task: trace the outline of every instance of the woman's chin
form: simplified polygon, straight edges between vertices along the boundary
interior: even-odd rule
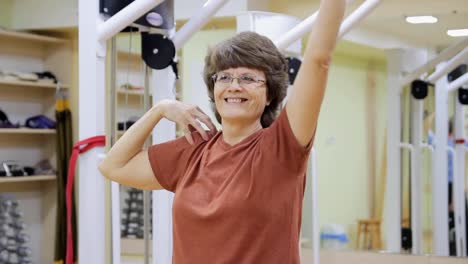
[[[224,120],[229,122],[232,121],[247,120],[252,118],[250,114],[243,112],[245,111],[229,111],[229,112],[221,114],[221,118]]]

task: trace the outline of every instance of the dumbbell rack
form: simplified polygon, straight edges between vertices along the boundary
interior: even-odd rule
[[[12,197],[0,196],[0,264],[32,264],[31,257],[31,249],[26,245],[29,241],[29,237],[26,233],[26,225],[22,222],[23,215],[19,208],[18,202]]]
[[[122,212],[121,231],[121,238],[128,238],[143,239],[144,235],[143,226],[144,222],[143,215],[143,191],[132,188],[126,190],[127,196],[124,201],[124,204]],[[152,235],[151,224],[150,226],[150,240]],[[150,218],[152,214],[150,210]],[[149,208],[152,208],[151,204]],[[151,223],[151,217],[150,220]]]

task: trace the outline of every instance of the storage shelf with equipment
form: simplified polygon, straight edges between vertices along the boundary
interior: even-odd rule
[[[0,134],[56,134],[56,130],[54,129],[41,129],[21,128],[1,128],[0,130]]]
[[[28,32],[18,32],[0,29],[0,169],[3,175],[11,175],[12,168],[33,175],[25,176],[0,176],[0,195],[10,197],[18,202],[18,208],[23,214],[23,220],[28,228],[26,231],[30,238],[28,246],[31,250],[30,259],[37,263],[54,263],[54,245],[56,221],[57,193],[57,180],[56,169],[59,155],[56,148],[57,138],[59,134],[55,128],[56,106],[56,95],[59,87],[62,91],[69,91],[73,85],[73,53],[76,45],[71,34],[57,32],[40,34]]]
[[[10,177],[0,177],[0,184],[5,183],[14,183],[27,182],[46,181],[55,181],[56,179],[56,175],[32,175],[34,176],[30,176]]]
[[[68,41],[66,39],[49,36],[40,35],[27,32],[23,32],[4,30],[6,29],[0,29],[0,39],[14,39],[18,40],[34,42],[38,42],[46,44],[60,44]]]
[[[53,83],[49,83],[35,82],[30,81],[10,80],[4,80],[0,78],[0,87],[5,86],[18,86],[22,87],[41,88],[57,89],[57,85]],[[61,88],[68,88],[68,85],[59,84]]]

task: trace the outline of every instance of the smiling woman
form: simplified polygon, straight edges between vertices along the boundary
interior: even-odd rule
[[[199,107],[172,100],[164,100],[158,103],[130,128],[112,148],[100,166],[102,174],[112,180],[141,189],[165,189],[175,193],[173,208],[173,263],[218,263],[299,264],[299,241],[307,162],[313,143],[317,120],[326,84],[331,55],[334,49],[339,27],[344,14],[345,0],[325,0],[322,4],[299,72],[286,107],[278,113],[288,86],[287,61],[269,38],[251,32],[244,32],[220,43],[208,51],[205,61],[204,78],[212,106],[218,120],[222,125],[222,130],[218,132],[210,119]],[[141,150],[143,143],[154,127],[163,117],[185,128],[186,136]],[[210,129],[206,132],[200,123],[204,124]]]

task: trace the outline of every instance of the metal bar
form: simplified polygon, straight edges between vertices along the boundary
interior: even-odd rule
[[[423,65],[419,67],[411,73],[405,76],[401,81],[400,87],[405,87],[414,80],[420,77],[421,75],[434,68],[440,63],[454,56],[462,50],[468,46],[468,37],[467,37],[449,47],[444,50],[438,55]]]
[[[151,224],[150,217],[150,207],[151,195],[152,191],[148,191],[144,190],[143,193],[143,213],[144,245],[144,263],[149,264],[150,262],[149,255],[150,257],[150,228]],[[145,78],[143,100],[143,107],[145,112],[150,110],[151,106],[149,100],[150,81],[151,75],[151,68],[145,65]],[[144,147],[149,147],[150,143],[149,137],[145,142]]]
[[[319,11],[316,11],[306,19],[304,20],[286,33],[283,36],[276,40],[274,42],[278,49],[283,50],[290,46],[293,43],[311,31],[317,17]],[[346,2],[348,5],[355,1],[353,0],[347,0]]]
[[[313,264],[319,264],[320,262],[320,231],[319,218],[318,211],[319,213],[318,206],[318,197],[317,188],[318,184],[317,163],[317,156],[316,149],[312,148],[311,158],[312,162],[311,166],[312,168],[311,178],[312,182],[311,184],[312,188],[312,224],[313,258]]]
[[[447,88],[448,92],[454,91],[455,90],[468,83],[468,73],[465,73],[465,74],[458,78],[454,81],[449,84]]]
[[[283,36],[279,39],[275,41],[274,42],[278,49],[283,50],[290,46],[293,43],[311,31],[313,24],[314,24],[318,14],[318,11],[317,11],[289,31]]]
[[[338,36],[340,38],[347,34],[349,31],[359,23],[370,13],[380,4],[381,0],[367,0],[361,5],[350,15],[342,22]]]
[[[466,257],[467,254],[466,249],[466,232],[465,197],[464,187],[465,185],[465,144],[455,144],[455,150],[453,162],[453,195],[454,213],[456,236],[457,257]],[[464,123],[465,125],[464,118],[465,114],[464,107],[455,96],[455,104],[454,131],[454,139],[465,138]]]
[[[412,126],[411,131],[411,141],[414,147],[414,151],[411,154],[411,227],[413,244],[412,245],[412,254],[416,254],[418,255],[422,254],[423,242],[422,227],[423,223],[422,220],[422,196],[423,192],[422,183],[422,159],[421,146],[423,135],[423,113],[424,101],[413,98],[411,99],[412,105],[412,111],[411,122]]]
[[[153,259],[152,264],[166,264],[172,262],[172,244],[173,246],[172,232],[173,228],[172,223],[172,208],[174,193],[164,190],[153,191],[153,247],[152,251]],[[152,95],[153,105],[164,99],[175,99],[174,89],[175,85],[175,76],[171,68],[165,68],[167,69],[153,71],[152,78],[152,82],[159,84],[152,87]],[[162,143],[174,139],[176,136],[176,128],[174,123],[166,119],[162,119],[157,125],[153,131],[153,143]]]
[[[204,4],[203,8],[198,12],[191,18],[190,17],[189,21],[177,32],[172,40],[176,48],[177,49],[181,48],[187,41],[190,37],[203,27],[214,15],[228,0],[210,0]]]
[[[113,146],[116,141],[116,72],[117,56],[116,37],[111,37],[110,56],[110,83],[109,88],[110,88],[108,101],[109,103],[108,107],[109,119],[108,130],[105,137],[111,141],[107,143],[109,147]],[[120,254],[121,256],[120,247],[121,236],[120,201],[120,185],[116,182],[111,181],[111,223],[112,227],[111,238],[111,259],[111,263],[120,263]]]
[[[441,78],[436,82],[435,93],[435,135],[434,139],[435,149],[433,157],[433,167],[432,190],[432,209],[433,241],[433,254],[444,256],[448,256],[449,251],[448,246],[448,180],[447,165],[448,161],[447,152],[448,126],[448,111],[447,107],[448,103],[448,94],[447,90],[448,82],[446,78]],[[441,64],[436,68],[442,68],[445,64]]]
[[[84,51],[79,53],[79,103],[78,107],[79,139],[83,139],[98,135],[103,135],[105,131],[105,104],[103,100],[105,96],[105,59],[96,55],[100,48],[105,50],[105,43],[98,44],[96,32],[96,21],[100,22],[100,17],[98,13],[98,1],[79,1],[78,8],[80,14],[87,14],[79,17],[78,26],[79,32],[79,50]],[[99,154],[104,152],[104,147],[96,147],[80,155],[78,166],[80,176],[77,180],[79,185],[78,218],[78,258],[81,263],[106,263],[106,251],[106,225],[106,211],[105,182],[104,178],[97,169],[99,164]]]
[[[427,78],[427,81],[432,83],[438,80],[439,78],[455,69],[457,67],[465,61],[468,60],[468,48],[465,48],[465,49],[456,55],[451,59],[450,59],[444,67],[439,69],[432,74]]]
[[[400,71],[401,67],[401,50],[391,50],[387,52],[388,69],[387,92],[387,111],[388,115],[387,124],[387,168],[385,190],[385,198],[386,242],[387,251],[394,253],[400,253],[401,247],[401,164],[399,144],[401,140],[401,103],[399,90],[401,77]]]
[[[133,22],[158,5],[165,0],[135,0],[127,6],[114,15],[104,22],[98,25],[97,29],[97,33],[98,41],[105,41],[118,33],[126,27],[133,23]]]

